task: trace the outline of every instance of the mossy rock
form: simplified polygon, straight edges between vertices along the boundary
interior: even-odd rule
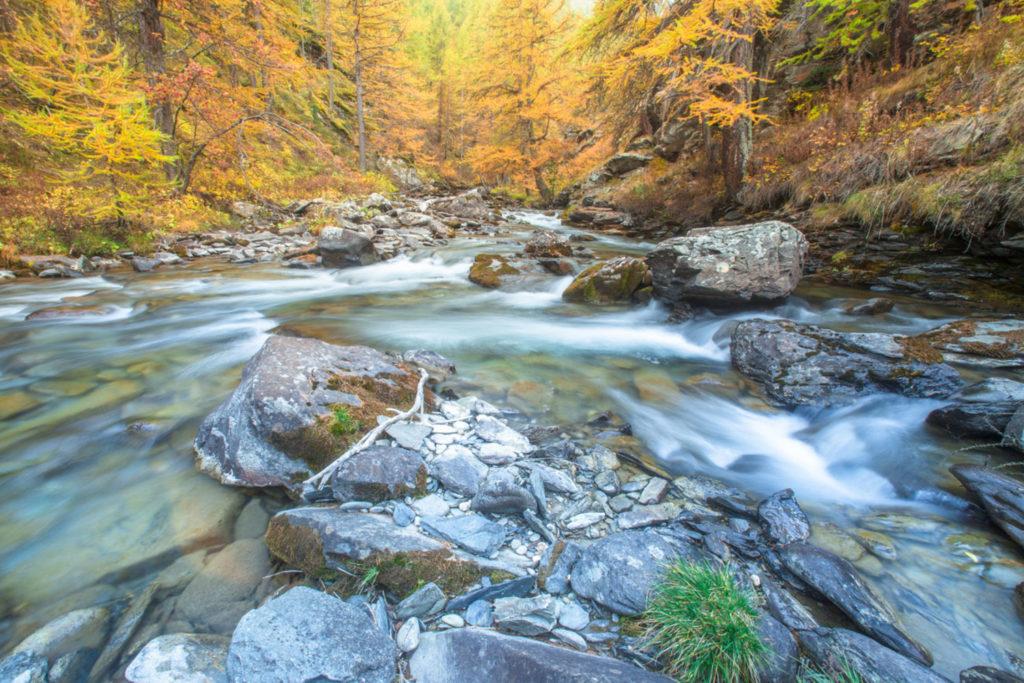
[[[478,254],[470,270],[469,279],[477,285],[487,288],[494,289],[500,287],[502,276],[512,276],[523,275],[522,271],[509,263],[508,259],[502,256],[493,254]]]
[[[618,257],[605,262],[596,264],[582,271],[563,293],[563,299],[570,302],[603,304],[631,302],[639,292],[651,286],[651,275],[647,265],[642,259],[627,257]],[[649,291],[641,296],[649,301]]]

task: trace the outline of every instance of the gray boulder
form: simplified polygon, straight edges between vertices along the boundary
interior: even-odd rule
[[[808,244],[802,233],[789,224],[773,221],[749,225],[719,228],[701,228],[690,231],[687,235],[663,241],[645,258],[650,270],[655,296],[673,303],[694,302],[716,305],[738,305],[753,302],[770,302],[785,298],[794,290],[802,276]]]
[[[845,666],[852,668],[865,683],[890,683],[897,680],[903,683],[944,683],[946,679],[918,663],[860,634],[843,629],[820,628],[798,632],[799,642],[818,667],[827,672],[841,672]]]
[[[427,469],[421,454],[410,450],[376,445],[352,456],[340,466],[331,479],[331,487],[337,500],[344,501],[358,500],[376,502],[403,497],[407,495],[421,495],[426,491]]]
[[[231,395],[203,421],[194,444],[199,469],[228,485],[250,487],[281,487],[296,496],[301,490],[301,480],[330,463],[359,433],[335,430],[333,408],[345,409],[351,424],[368,425],[388,407],[408,408],[414,400],[418,377],[391,357],[365,346],[337,346],[313,339],[271,336],[243,369],[240,384]]]
[[[780,555],[786,567],[815,591],[837,607],[868,635],[903,655],[927,666],[932,664],[932,656],[903,631],[890,607],[868,586],[848,561],[816,546],[805,544],[794,544],[781,548]]]
[[[631,616],[642,612],[646,606],[649,592],[668,562],[680,555],[679,549],[654,531],[630,531],[612,534],[585,548],[571,571],[571,587],[579,596],[590,599],[620,615]],[[684,549],[684,553],[694,559],[699,559],[699,554],[694,549],[691,553]]]
[[[458,195],[432,200],[427,204],[430,210],[439,213],[477,220],[486,220],[490,215],[490,208],[486,201],[486,194],[484,190],[477,188]]]
[[[446,489],[463,496],[473,496],[478,492],[480,483],[488,473],[488,467],[483,463],[464,446],[451,446],[433,460],[430,465],[431,474],[437,478]]]
[[[1007,440],[1007,445],[1020,447],[1019,434],[1013,434],[1010,425],[1015,414],[1024,404],[1024,383],[1002,378],[989,378],[967,387],[956,395],[954,402],[933,411],[928,415],[926,422],[945,431],[958,438],[969,439],[982,439],[998,441]]]
[[[397,649],[391,638],[375,625],[365,610],[318,591],[300,586],[293,589],[245,615],[234,632],[228,651],[227,670],[229,681],[260,681],[266,683],[301,681],[348,681],[364,683],[390,683],[394,680]]]
[[[345,268],[369,265],[379,261],[379,257],[371,240],[361,232],[346,227],[326,226],[321,232],[318,238],[318,246],[324,266],[330,268]]]
[[[950,471],[966,488],[978,498],[995,523],[1020,546],[1024,548],[1024,483],[1017,479],[983,466],[966,464],[951,466]]]
[[[559,604],[553,596],[543,594],[531,598],[519,597],[508,597],[495,599],[493,607],[493,617],[496,624],[499,628],[526,636],[535,636],[549,632],[558,625],[559,609]]]
[[[474,683],[482,681],[527,681],[533,683],[670,683],[671,678],[643,670],[619,660],[581,653],[526,638],[506,635],[486,630],[464,628],[422,634],[420,645],[409,660],[410,672],[418,683]]]
[[[604,164],[603,169],[609,174],[613,176],[621,176],[633,170],[644,167],[652,161],[653,157],[648,155],[631,152],[623,152],[613,156]]]
[[[537,504],[531,493],[516,483],[515,475],[508,469],[492,469],[480,485],[478,490],[472,501],[472,509],[478,512],[496,514],[517,514],[527,510],[537,510]]]
[[[788,683],[797,680],[797,670],[799,663],[799,649],[796,641],[788,628],[770,615],[762,614],[755,623],[760,640],[767,648],[765,659],[757,669],[755,680],[759,683]]]
[[[481,515],[461,515],[452,517],[422,517],[421,528],[427,533],[451,542],[474,554],[488,556],[496,552],[505,541],[505,528],[500,524],[488,520]]]
[[[175,633],[158,637],[148,642],[130,663],[125,673],[125,679],[131,683],[175,683],[186,680],[192,683],[227,683],[226,660],[230,638],[226,636],[199,634]]]
[[[810,527],[807,517],[795,499],[793,489],[785,489],[772,494],[758,505],[758,517],[765,526],[768,537],[775,543],[782,545],[806,540],[810,535]]]
[[[866,395],[886,392],[926,398],[940,398],[948,396],[958,389],[962,383],[956,370],[946,364],[914,359],[901,342],[901,338],[878,333],[845,333],[789,321],[753,319],[740,323],[733,332],[731,347],[732,364],[742,375],[761,384],[772,403],[783,406],[844,404]]]

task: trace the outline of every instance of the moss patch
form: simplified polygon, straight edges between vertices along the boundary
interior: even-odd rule
[[[301,570],[309,577],[328,580],[335,580],[339,573],[329,568],[326,562],[322,540],[314,530],[308,527],[292,525],[287,518],[278,516],[272,519],[265,535],[265,543],[272,554],[285,562],[290,566]]]
[[[937,329],[904,339],[902,343],[909,357],[926,362],[942,362],[941,349],[955,345],[968,354],[986,358],[1001,359],[1009,359],[1018,355],[1021,347],[1024,343],[1024,330],[1002,331],[981,331],[986,334],[1004,340],[998,343],[980,343],[962,340],[978,334],[978,324],[984,322],[999,322],[994,320],[960,320]]]
[[[506,572],[484,570],[472,563],[455,558],[448,549],[384,554],[361,561],[350,561],[345,563],[345,568],[353,576],[345,576],[334,584],[335,590],[342,594],[359,592],[362,577],[375,574],[377,584],[401,598],[405,598],[426,583],[435,582],[449,597],[460,594],[488,574],[494,582],[512,577]]]
[[[623,257],[594,265],[583,271],[570,285],[563,294],[563,299],[569,301],[595,303],[605,303],[626,302],[632,299],[635,292],[651,283],[651,276],[647,265],[640,259]]]
[[[483,287],[492,289],[500,287],[502,276],[518,275],[522,272],[510,264],[507,259],[499,255],[491,254],[478,254],[470,270],[469,280]]]

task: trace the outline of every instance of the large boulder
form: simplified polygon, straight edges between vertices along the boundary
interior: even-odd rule
[[[1020,446],[1019,435],[1012,434],[1009,429],[1013,416],[1024,404],[1024,383],[1002,378],[989,378],[970,386],[954,396],[954,402],[930,412],[926,420],[928,424],[938,427],[959,438],[998,441],[1006,440],[1008,445]]]
[[[511,259],[501,255],[491,254],[478,254],[475,258],[469,273],[469,280],[480,286],[490,289],[494,289],[512,284],[520,284],[532,278],[548,275],[545,269],[535,261],[519,259]]]
[[[740,373],[762,385],[768,398],[779,406],[844,404],[866,395],[882,392],[897,393],[913,397],[944,398],[960,388],[962,383],[956,370],[943,363],[916,359],[903,343],[904,338],[877,333],[845,333],[784,320],[753,319],[740,323],[733,332],[731,347],[732,364]]]
[[[460,683],[474,681],[529,681],[533,683],[562,683],[566,682],[609,683],[631,682],[640,683],[669,683],[672,679],[662,675],[649,672],[619,660],[581,653],[526,638],[477,629],[453,629],[448,631],[423,633],[419,646],[409,660],[410,672],[418,683]]]
[[[227,636],[196,634],[174,633],[157,637],[146,644],[131,662],[124,674],[126,680],[132,683],[175,683],[186,680],[195,683],[227,683],[226,663],[227,651],[230,640]]]
[[[406,190],[418,190],[424,188],[426,184],[412,164],[404,159],[397,157],[389,157],[381,156],[376,159],[375,165],[378,171],[388,177],[400,188]]]
[[[377,569],[377,582],[401,597],[405,597],[423,584],[434,582],[451,594],[459,593],[498,566],[483,559],[451,548],[448,544],[425,535],[412,526],[400,527],[388,515],[349,513],[332,507],[306,507],[282,511],[271,520],[265,539],[269,551],[290,566],[298,568],[311,577],[335,578],[346,573],[362,575],[371,569]]]
[[[407,366],[382,353],[365,346],[338,346],[312,339],[272,336],[243,369],[241,382],[234,392],[203,421],[194,444],[199,469],[228,485],[250,487],[281,487],[295,495],[301,490],[301,481],[333,461],[390,407],[408,408],[414,401],[418,379]]]
[[[828,551],[809,544],[795,543],[780,549],[780,556],[787,569],[813,589],[818,594],[836,606],[854,623],[873,638],[904,656],[929,667],[932,663],[931,655],[903,631],[890,607],[870,588],[848,561]]]
[[[604,164],[603,169],[606,173],[612,176],[620,176],[637,169],[645,166],[651,162],[654,157],[647,155],[634,152],[623,152],[613,156]]]
[[[646,264],[642,259],[630,257],[617,257],[608,261],[596,264],[588,268],[578,275],[562,294],[564,300],[572,302],[599,303],[618,303],[636,300],[641,292],[651,285],[651,274]]]
[[[808,244],[802,233],[789,224],[773,221],[743,226],[694,229],[684,236],[663,241],[645,257],[651,272],[655,296],[673,303],[694,302],[712,305],[739,305],[754,302],[772,302],[785,298],[794,290],[802,276]]]
[[[995,523],[1007,533],[1019,546],[1024,547],[1024,483],[1017,479],[989,468],[967,464],[959,464],[951,467],[950,472],[962,483],[964,487],[978,498]]]
[[[535,229],[524,248],[524,253],[537,258],[557,258],[572,255],[572,246],[569,240],[568,236],[543,229]]]
[[[986,368],[1004,367],[1009,368],[1024,367],[1024,320],[1010,319],[966,319],[952,322],[916,336],[913,340],[922,354],[931,354],[948,362]]]
[[[323,228],[318,237],[318,246],[322,259],[323,266],[331,268],[346,268],[373,264],[380,260],[371,239],[361,232],[346,227],[328,226]]]
[[[363,683],[391,683],[395,676],[396,647],[389,635],[372,620],[366,611],[330,595],[300,585],[243,616],[235,630],[228,650],[227,671],[229,681],[260,681],[266,683],[301,681],[359,681]]]
[[[484,220],[489,218],[491,212],[486,200],[486,194],[484,190],[477,188],[455,196],[431,200],[427,205],[430,210],[438,213],[476,220]]]

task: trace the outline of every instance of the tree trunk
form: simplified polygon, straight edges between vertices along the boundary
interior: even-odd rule
[[[447,120],[448,116],[447,112],[448,108],[446,100],[446,90],[443,80],[439,79],[438,88],[437,138],[438,144],[438,158],[443,164],[447,159],[447,146],[446,142],[448,122]]]
[[[359,162],[359,168],[362,173],[367,173],[366,152],[366,140],[363,83],[363,65],[358,22],[354,31],[355,60],[354,65],[354,72],[356,92],[356,104]]]
[[[166,73],[166,66],[164,49],[165,31],[161,15],[162,0],[138,0],[139,46],[142,53],[147,82],[150,88],[155,88]],[[176,146],[174,141],[175,129],[174,112],[171,101],[164,96],[153,102],[154,127],[162,134],[161,151],[167,156],[176,156]],[[178,174],[178,168],[175,160],[164,163],[164,174],[169,182],[174,181]]]
[[[722,127],[722,141],[721,158],[723,177],[727,196],[732,202],[736,200],[743,183],[747,167],[752,151],[752,123],[748,117],[743,116],[730,125]],[[749,71],[753,71],[754,50],[753,41],[739,39],[735,41],[729,53],[731,63]],[[734,96],[738,104],[744,105],[752,100],[753,83],[750,79],[734,85]],[[749,35],[751,31],[748,26],[742,29]]]
[[[914,41],[916,30],[910,16],[910,0],[891,0],[889,4],[886,22],[886,32],[888,36],[889,59],[892,68],[908,65]]]
[[[543,201],[550,203],[553,199],[553,191],[546,181],[543,176],[543,170],[541,166],[534,169],[534,179],[539,194]]]
[[[327,62],[328,79],[329,113],[330,118],[334,116],[335,98],[334,62],[333,53],[333,33],[330,21],[330,0],[324,0],[323,5],[323,17],[325,37],[325,46]]]

